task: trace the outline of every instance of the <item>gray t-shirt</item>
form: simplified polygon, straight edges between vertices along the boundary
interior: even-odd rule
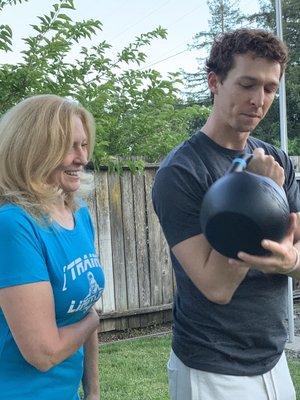
[[[210,302],[192,282],[171,252],[171,258],[176,277],[177,291],[174,299],[173,322],[173,350],[183,363],[191,368],[229,375],[256,375],[265,373],[275,366],[283,350],[286,340],[287,277],[279,274],[265,274],[255,269],[251,269],[234,294],[229,304],[221,305]],[[201,233],[199,216],[203,197],[210,186],[227,171],[232,161],[240,152],[221,147],[201,132],[197,133],[172,151],[161,164],[156,176],[152,192],[154,206],[170,248],[186,239]],[[254,148],[263,147],[266,154],[271,154],[285,168],[285,181],[284,188],[289,202],[291,213],[300,211],[299,191],[291,162],[283,151],[250,136],[243,152],[252,153]]]

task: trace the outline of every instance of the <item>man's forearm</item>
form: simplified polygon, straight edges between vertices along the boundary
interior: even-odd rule
[[[231,299],[236,290],[245,277],[248,271],[248,266],[234,266],[230,264],[228,258],[213,250],[203,235],[197,235],[178,244],[172,248],[172,251],[186,273],[195,285],[207,299],[215,303],[226,304],[231,301]]]

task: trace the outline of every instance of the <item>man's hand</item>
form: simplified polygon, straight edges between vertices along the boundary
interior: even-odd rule
[[[240,260],[229,259],[229,263],[232,265],[240,265],[245,266],[245,264],[250,268],[254,268],[265,273],[269,273],[288,274],[294,267],[298,260],[298,252],[294,245],[294,235],[297,224],[297,215],[293,212],[290,216],[290,221],[288,230],[286,235],[280,243],[273,241],[264,239],[262,242],[262,247],[271,252],[271,256],[255,256],[242,252],[237,253]]]
[[[275,181],[279,186],[283,186],[285,179],[284,170],[274,158],[273,156],[265,154],[263,148],[256,148],[253,152],[253,156],[247,167],[247,170],[256,174],[268,177]]]

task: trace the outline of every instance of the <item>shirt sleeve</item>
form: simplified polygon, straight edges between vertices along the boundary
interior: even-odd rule
[[[152,193],[152,198],[155,211],[158,217],[168,243],[171,248],[175,245],[191,237],[202,233],[200,223],[200,211],[205,189],[199,182],[196,176],[186,169],[180,166],[168,166],[159,170],[155,178]]]
[[[300,212],[300,198],[299,187],[295,176],[295,172],[291,160],[288,156],[283,150],[279,149],[272,145],[256,140],[254,147],[253,146],[252,151],[257,147],[263,147],[266,153],[267,154],[271,154],[280,165],[284,168],[285,178],[284,186],[283,187],[285,191],[290,208],[290,212]]]
[[[290,211],[293,212],[300,212],[300,199],[299,186],[296,179],[295,174],[291,160],[285,155],[287,159],[286,163],[285,172],[285,184],[288,201],[290,207]]]
[[[16,208],[15,209],[1,210],[0,213],[0,288],[43,281],[48,281],[49,277],[44,257],[43,258],[42,246],[38,238],[38,234],[34,221]]]
[[[286,193],[290,209],[290,212],[300,212],[300,199],[299,186],[296,179],[294,170],[293,165],[291,160],[285,152],[281,150],[277,150],[279,151],[274,156],[280,164],[284,169],[285,175],[284,189]]]

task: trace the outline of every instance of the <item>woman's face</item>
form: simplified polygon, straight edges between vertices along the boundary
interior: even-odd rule
[[[88,146],[87,137],[81,120],[78,116],[74,116],[73,118],[72,139],[72,145],[67,155],[61,164],[51,173],[49,181],[50,184],[54,184],[60,187],[61,190],[65,193],[74,192],[78,190],[80,186],[80,175],[88,161]]]

